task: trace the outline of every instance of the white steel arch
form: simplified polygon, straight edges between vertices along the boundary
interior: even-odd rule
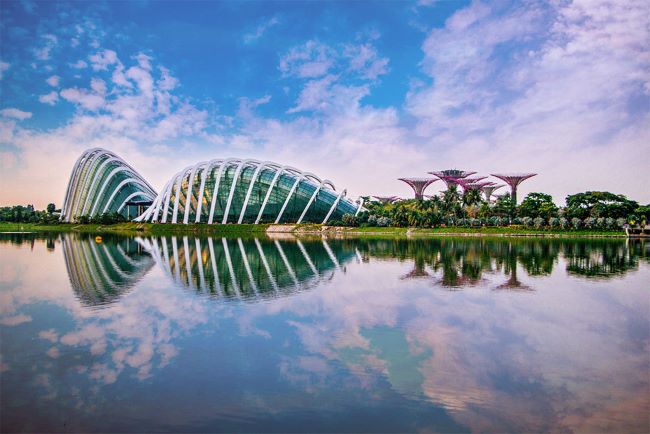
[[[113,204],[114,197],[126,187],[130,196],[138,190],[143,198],[151,200],[156,199],[156,193],[146,181],[128,164],[113,152],[100,148],[93,148],[86,151],[76,160],[66,191],[61,214],[61,221],[70,222],[81,216],[86,215],[88,209],[91,208],[90,216],[96,215],[100,203],[104,204],[103,212],[114,210],[122,211],[123,204]],[[128,182],[122,182],[115,188],[107,191],[108,184],[120,172],[126,172]],[[103,177],[107,178],[99,189],[98,183]],[[103,203],[108,198],[108,202]]]
[[[135,197],[140,196],[146,196],[146,193],[141,191],[137,191],[127,196],[118,208],[116,212],[118,212],[119,213],[129,200]]]
[[[109,198],[102,212],[102,213],[106,213],[110,205],[117,194],[121,189],[123,186],[132,183],[144,187],[144,185],[140,180],[131,178],[126,178],[128,179],[123,180],[113,191],[112,195]]]
[[[322,224],[326,224],[334,210],[337,206],[341,199],[346,193],[346,192],[345,188],[338,196],[332,205],[332,206],[323,221]]]
[[[271,162],[265,161],[260,163],[257,168],[253,175],[248,189],[245,198],[239,218],[237,223],[240,224],[242,223],[252,191],[259,176],[265,168],[272,168],[275,166],[280,167]]]
[[[184,225],[190,222],[191,213],[195,212],[194,223],[199,223],[207,212],[207,224],[213,224],[217,214],[220,224],[235,222],[229,212],[237,205],[236,223],[242,223],[247,217],[254,188],[266,189],[263,199],[256,213],[255,223],[259,223],[272,200],[274,208],[273,215],[268,217],[279,224],[285,215],[289,204],[307,189],[312,191],[298,218],[292,213],[290,219],[298,224],[313,217],[310,212],[316,202],[321,202],[321,193],[326,191],[336,196],[328,211],[323,223],[327,222],[336,211],[339,219],[341,213],[346,212],[358,214],[360,206],[345,198],[346,191],[338,193],[330,180],[323,180],[314,174],[286,165],[282,166],[272,162],[249,159],[228,158],[204,161],[187,167],[177,173],[167,182],[160,195],[156,196],[151,205],[134,220],[166,223],[169,219],[173,223],[178,223],[181,218]],[[210,195],[208,178],[215,181]],[[226,190],[223,187],[223,181],[232,179]],[[217,211],[217,206],[220,202],[224,208]],[[289,189],[285,197],[286,188]]]
[[[238,165],[234,175],[232,183],[223,216],[222,220],[222,224],[225,224],[227,221],[230,208],[236,187],[238,180],[239,182],[239,177],[243,168],[247,165],[255,164],[256,163],[261,163],[257,160],[247,159],[249,160],[244,160]]]
[[[206,167],[203,172],[201,179],[201,183],[199,189],[199,196],[197,199],[197,208],[196,212],[195,223],[199,223],[201,218],[202,212],[203,197],[205,192],[205,184],[207,177],[211,170],[224,160],[216,159],[208,162]]]

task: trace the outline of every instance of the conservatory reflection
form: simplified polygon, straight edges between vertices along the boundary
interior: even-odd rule
[[[531,282],[522,282],[521,277],[550,275],[556,266],[565,266],[568,273],[580,278],[607,278],[638,269],[639,261],[648,261],[648,245],[643,241],[589,240],[546,240],[514,239],[503,240],[449,239],[283,239],[253,238],[135,237],[108,237],[98,244],[92,236],[63,235],[48,238],[48,250],[54,250],[56,242],[61,242],[69,278],[76,295],[85,306],[98,306],[114,302],[131,289],[152,267],[155,263],[179,284],[207,295],[226,298],[253,299],[286,295],[329,279],[336,273],[344,270],[350,261],[367,261],[371,258],[412,262],[411,270],[401,275],[400,279],[429,279],[436,286],[449,290],[481,286],[495,290],[528,291],[534,289]],[[20,244],[34,242],[34,236],[3,236],[2,241]]]
[[[274,240],[263,238],[193,238],[185,236],[179,237],[173,236],[138,240],[142,247],[152,254],[160,267],[168,273],[176,282],[205,294],[226,298],[249,299],[268,297],[275,297],[311,287],[321,281],[330,279],[337,271],[344,271],[347,262],[358,257],[353,244],[347,241],[335,240]]]
[[[123,237],[112,237],[100,242],[96,241],[93,235],[81,236],[72,235],[62,237],[63,252],[69,278],[74,292],[77,297],[85,306],[96,306],[110,304],[129,291],[154,265],[154,260],[135,239]]]

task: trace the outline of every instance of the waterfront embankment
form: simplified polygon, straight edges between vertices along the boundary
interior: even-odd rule
[[[247,224],[210,225],[204,224],[157,224],[128,222],[108,225],[92,224],[63,224],[13,223],[0,223],[0,232],[61,232],[100,233],[163,235],[185,234],[222,236],[231,235],[289,234],[363,237],[368,236],[382,236],[415,237],[419,236],[520,237],[586,238],[626,238],[625,231],[574,230],[549,230],[518,227],[479,227],[475,228],[459,227],[415,228],[381,227],[345,227],[310,224],[293,225]]]

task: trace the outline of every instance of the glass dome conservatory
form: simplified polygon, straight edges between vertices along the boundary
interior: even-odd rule
[[[223,224],[230,223],[326,223],[333,220],[339,220],[346,214],[357,215],[362,207],[346,198],[346,190],[336,191],[332,182],[295,168],[266,161],[230,158],[206,161],[187,167],[174,175],[157,195],[151,186],[128,164],[112,152],[97,147],[84,152],[74,165],[62,209],[61,220],[67,222],[77,221],[82,216],[93,217],[107,213],[119,213],[138,222]]]
[[[61,213],[61,220],[65,222],[77,221],[79,217],[84,216],[92,217],[108,213],[119,213],[128,218],[137,216],[142,208],[141,204],[150,204],[156,196],[154,189],[127,163],[115,154],[107,150],[99,148],[93,148],[84,152],[75,163],[67,188]]]
[[[184,169],[172,177],[147,211],[134,220],[167,223],[287,223],[326,223],[331,220],[339,219],[345,214],[357,214],[361,207],[345,197],[346,191],[337,192],[330,181],[321,179],[313,174],[271,162],[248,159],[218,159],[202,162]]]

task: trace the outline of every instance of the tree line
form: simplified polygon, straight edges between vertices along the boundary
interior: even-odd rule
[[[49,203],[45,210],[35,210],[34,206],[30,204],[25,206],[21,205],[0,207],[0,222],[27,223],[55,224],[59,223],[60,211],[56,209],[55,203]],[[119,223],[127,221],[125,217],[118,213],[106,213],[94,217],[82,216],[77,219],[77,223],[84,224],[110,224]]]
[[[493,202],[487,202],[479,190],[471,189],[461,193],[455,185],[451,186],[439,195],[422,200],[400,200],[389,203],[383,203],[364,196],[364,206],[367,210],[356,216],[349,214],[344,215],[341,221],[332,222],[331,225],[356,226],[436,227],[521,226],[540,229],[571,229],[617,230],[627,225],[644,227],[650,215],[650,205],[641,205],[623,195],[608,192],[590,191],[566,196],[566,206],[561,207],[555,204],[551,195],[537,192],[528,194],[519,206],[514,203],[509,193],[500,196]]]

